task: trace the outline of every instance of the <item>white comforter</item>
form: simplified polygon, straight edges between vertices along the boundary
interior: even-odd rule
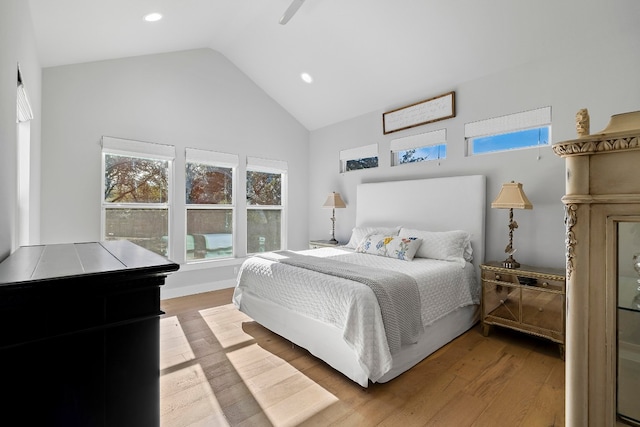
[[[354,349],[364,370],[372,381],[376,381],[391,368],[392,357],[388,347],[380,310],[376,298],[370,288],[357,282],[283,264],[277,262],[278,252],[260,257],[253,257],[244,262],[238,276],[238,281],[233,298],[234,304],[242,311],[242,294],[247,292],[278,304],[300,314],[332,325],[342,330],[345,341]],[[429,325],[457,308],[479,303],[479,289],[474,268],[470,263],[463,269],[456,263],[422,258],[406,261],[367,254],[363,254],[340,248],[321,248],[299,252],[306,255],[334,258],[346,262],[398,271],[413,277],[418,284],[422,305],[422,320],[424,327]]]

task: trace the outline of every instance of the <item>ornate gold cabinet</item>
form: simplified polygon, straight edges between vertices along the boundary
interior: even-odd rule
[[[633,303],[640,277],[633,268],[633,255],[640,250],[640,112],[612,116],[609,126],[598,134],[583,136],[579,139],[558,143],[553,146],[554,152],[565,159],[567,173],[565,203],[567,293],[566,355],[566,426],[614,426],[623,422],[640,426],[640,313]]]

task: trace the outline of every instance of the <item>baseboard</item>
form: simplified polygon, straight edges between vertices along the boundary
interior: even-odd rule
[[[189,286],[169,287],[161,287],[161,300],[180,297],[190,295],[229,288],[236,285],[236,279],[229,279],[220,281],[205,283],[201,283]]]

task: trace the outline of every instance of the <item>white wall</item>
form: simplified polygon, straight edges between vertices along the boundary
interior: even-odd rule
[[[32,157],[31,172],[31,202],[32,214],[30,231],[36,241],[39,230],[39,212],[40,152],[40,97],[41,71],[38,59],[28,4],[25,0],[3,0],[0,4],[0,261],[8,256],[16,244],[17,175],[16,165],[17,153],[16,99],[17,89],[17,64],[20,63],[21,73],[29,95],[35,118],[31,123],[31,151]]]
[[[588,108],[591,118],[591,130],[593,134],[606,126],[611,115],[640,109],[640,56],[637,52],[640,35],[637,28],[629,32],[613,31],[602,38],[598,46],[586,46],[583,52],[567,52],[566,56],[548,58],[474,81],[462,82],[454,87],[443,87],[441,93],[421,93],[417,89],[415,99],[398,100],[398,105],[388,106],[390,110],[454,90],[456,94],[456,117],[450,119],[387,135],[382,134],[382,111],[377,111],[312,132],[310,145],[309,236],[315,239],[325,239],[329,236],[331,212],[320,208],[330,190],[341,192],[348,206],[336,211],[336,238],[342,242],[348,241],[355,219],[356,185],[365,182],[476,174],[487,175],[486,246],[485,261],[506,259],[504,249],[508,242],[508,210],[490,209],[490,203],[497,195],[503,183],[513,180],[523,183],[523,188],[534,206],[533,210],[514,210],[514,218],[520,226],[514,233],[514,247],[518,248],[515,258],[524,264],[564,268],[564,209],[561,200],[565,187],[565,161],[554,155],[550,148],[524,150],[465,158],[464,123],[547,106],[552,106],[552,143],[577,138],[575,130],[575,114],[581,108]],[[390,167],[390,139],[422,133],[447,128],[447,158],[440,163],[428,162]],[[379,147],[379,168],[339,174],[339,150],[377,143]],[[430,197],[427,193],[415,197]]]
[[[249,156],[288,161],[289,172],[289,213],[288,242],[291,249],[302,249],[307,245],[308,131],[222,55],[209,49],[187,51],[47,68],[43,69],[43,90],[42,239],[43,243],[56,243],[100,240],[101,151],[100,140],[103,135],[176,146],[175,179],[175,209],[172,224],[175,230],[183,229],[185,224],[184,201],[184,173],[184,149],[188,147],[239,154],[241,163]],[[179,272],[170,276],[162,290],[163,298],[232,286],[237,262],[207,262],[207,268],[182,266]],[[239,211],[244,205],[244,200],[237,200]],[[246,235],[238,235],[240,242]]]

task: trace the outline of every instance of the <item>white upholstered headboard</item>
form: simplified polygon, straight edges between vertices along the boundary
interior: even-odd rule
[[[400,226],[431,231],[465,230],[472,234],[473,264],[477,266],[484,261],[485,233],[486,177],[481,175],[464,176],[358,184],[357,190],[356,226],[382,225],[387,226]]]

